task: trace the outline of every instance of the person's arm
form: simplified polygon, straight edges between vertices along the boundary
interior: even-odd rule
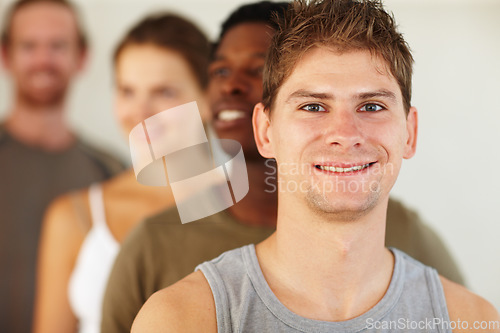
[[[193,273],[171,286],[152,295],[144,305],[134,321],[131,333],[154,332],[160,333],[165,332],[217,332],[216,314],[214,301],[210,287],[202,272],[198,271]]]
[[[79,221],[73,205],[71,195],[66,195],[52,202],[47,211],[43,223],[40,241],[38,259],[33,333],[64,333],[76,331],[77,320],[70,307],[68,296],[68,284],[81,245],[85,236],[85,230]]]
[[[156,291],[154,284],[154,255],[158,256],[151,247],[153,242],[150,239],[146,223],[142,222],[129,234],[121,246],[120,251],[115,261],[110,275],[108,280],[103,302],[103,308],[101,326],[101,332],[112,333],[122,333],[129,332],[135,317],[150,295]]]
[[[453,323],[450,327],[452,328],[454,333],[469,332],[477,332],[500,333],[500,316],[497,310],[489,302],[477,295],[469,291],[464,287],[460,285],[441,277],[441,281],[445,295],[450,319]]]

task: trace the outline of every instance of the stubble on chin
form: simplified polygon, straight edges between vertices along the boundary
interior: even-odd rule
[[[305,199],[308,206],[314,214],[322,217],[326,220],[332,220],[349,223],[357,220],[366,215],[375,208],[380,198],[380,190],[370,191],[367,193],[359,193],[359,195],[363,195],[363,200],[350,200],[347,197],[345,202],[341,202],[336,193],[322,191],[309,184],[305,194]]]
[[[66,89],[55,89],[47,91],[37,91],[34,89],[24,89],[19,92],[23,100],[27,103],[34,106],[50,106],[59,104],[63,103],[66,95]]]

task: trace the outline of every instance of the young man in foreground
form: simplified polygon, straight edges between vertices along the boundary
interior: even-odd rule
[[[263,242],[227,252],[216,259],[199,266],[199,270],[174,285],[155,294],[144,306],[134,323],[133,332],[211,331],[226,332],[312,332],[409,331],[416,328],[427,332],[480,331],[474,324],[481,321],[492,321],[486,331],[499,331],[499,315],[488,302],[440,276],[436,272],[395,249],[388,249],[384,246],[386,214],[390,191],[396,180],[403,158],[411,158],[415,152],[417,132],[417,110],[410,106],[412,59],[407,44],[395,29],[394,21],[376,1],[335,0],[331,1],[296,1],[270,47],[265,69],[263,102],[255,107],[253,121],[257,146],[264,157],[275,158],[278,166],[278,202],[277,231]]]
[[[152,294],[173,284],[193,272],[196,266],[219,255],[224,252],[251,243],[259,243],[276,231],[277,193],[275,186],[274,163],[260,155],[253,137],[252,115],[254,106],[262,100],[262,71],[265,61],[265,55],[271,44],[271,38],[279,27],[272,21],[275,16],[281,17],[288,6],[288,2],[275,2],[261,1],[244,5],[232,12],[223,24],[209,72],[210,78],[208,96],[213,117],[212,124],[218,138],[235,140],[241,143],[245,156],[250,190],[245,198],[226,210],[191,223],[183,224],[175,207],[149,218],[138,226],[124,242],[111,273],[104,298],[101,331],[108,333],[129,333],[134,319],[142,306]],[[421,220],[419,216],[394,199],[388,199],[385,245],[400,249],[422,262],[437,269],[440,274],[455,282],[464,283],[451,255],[437,234]],[[292,191],[294,184],[289,184]]]

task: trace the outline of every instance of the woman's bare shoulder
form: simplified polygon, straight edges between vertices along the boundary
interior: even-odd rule
[[[58,197],[52,201],[45,212],[43,224],[45,229],[56,230],[68,233],[68,236],[72,236],[80,238],[84,237],[91,227],[91,223],[88,200],[88,188],[87,188],[76,191],[67,193]]]

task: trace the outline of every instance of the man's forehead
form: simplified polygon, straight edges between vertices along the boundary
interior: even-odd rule
[[[215,59],[219,59],[230,56],[232,54],[244,55],[250,58],[265,58],[266,52],[270,44],[272,36],[276,31],[264,22],[244,22],[230,28],[223,36],[219,44],[215,53]]]
[[[67,33],[68,29],[76,31],[77,29],[76,19],[73,12],[68,7],[58,4],[47,2],[41,2],[32,4],[26,5],[19,9],[12,18],[11,29],[11,34],[26,33],[35,33],[42,34],[45,32],[58,32],[61,34]]]
[[[369,50],[352,50],[345,52],[339,52],[326,47],[312,48],[300,57],[288,76],[281,85],[278,95],[286,99],[323,94],[330,92],[329,98],[335,97],[332,88],[340,89],[345,92],[349,91],[354,96],[366,98],[371,94],[375,97],[384,97],[402,102],[402,96],[398,82],[391,72],[385,60],[380,56],[372,54]]]

